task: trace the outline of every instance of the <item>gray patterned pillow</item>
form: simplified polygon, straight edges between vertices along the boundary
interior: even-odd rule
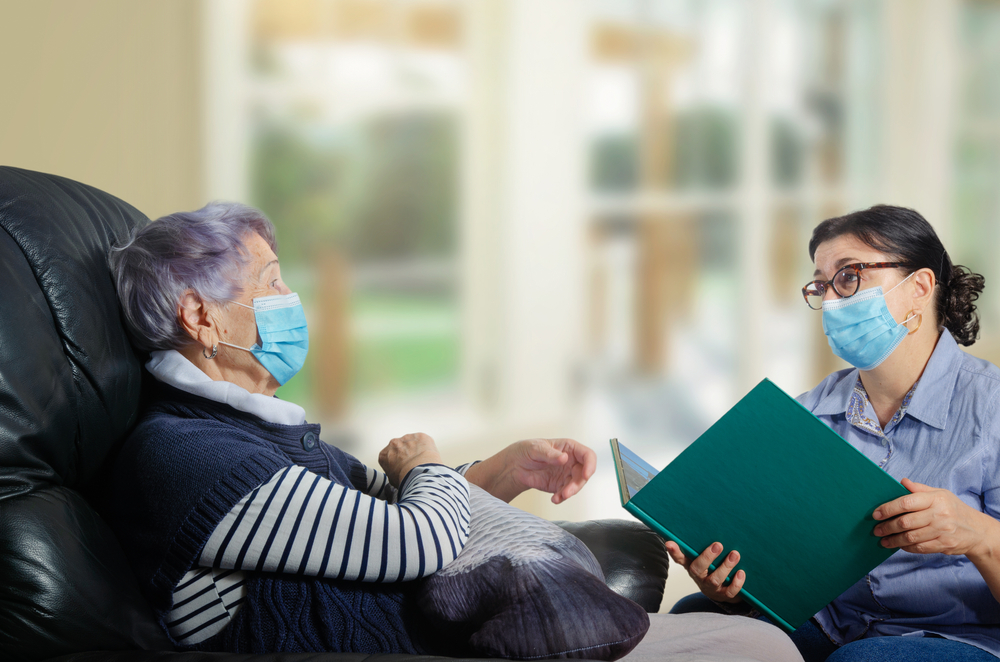
[[[457,645],[451,654],[530,660],[552,658],[618,659],[630,651],[642,638],[649,626],[648,615],[640,606],[608,589],[596,558],[580,540],[551,523],[502,502],[474,485],[469,485],[472,517],[469,540],[457,559],[423,583],[420,599],[421,609],[435,623],[441,636]]]

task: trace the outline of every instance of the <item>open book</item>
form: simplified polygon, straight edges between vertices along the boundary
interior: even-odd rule
[[[676,542],[691,559],[717,540],[726,546],[719,560],[735,548],[742,558],[734,570],[743,569],[747,576],[740,595],[784,629],[791,632],[895,552],[882,546],[872,531],[877,523],[871,514],[880,505],[909,493],[904,487],[766,378],[659,473],[614,438],[611,442],[623,507],[658,533]]]

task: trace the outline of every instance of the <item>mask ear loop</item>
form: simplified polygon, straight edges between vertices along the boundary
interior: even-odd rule
[[[889,290],[883,294],[884,297],[896,289],[904,283],[911,277],[916,273],[916,271],[912,272]]]
[[[219,341],[219,344],[242,350],[248,352],[252,353],[252,349],[239,346],[221,341]],[[230,300],[230,302],[248,309],[252,310],[256,312],[256,310],[253,306],[249,306],[238,302]],[[213,358],[215,355],[213,352]]]
[[[912,309],[907,313],[907,317],[900,324],[905,326],[910,321],[916,317],[920,318],[918,322],[917,327],[911,330],[907,327],[908,332],[907,335],[911,335],[917,331],[918,331],[922,323],[922,313],[916,313],[914,309]],[[885,293],[886,295],[900,286],[917,272],[913,271],[895,286]]]
[[[907,327],[906,327],[908,331],[907,335],[911,335],[919,330],[922,323],[922,313],[917,313],[912,309],[907,313],[907,317],[901,324],[905,326],[911,320],[918,317],[919,319],[917,326],[911,330]]]

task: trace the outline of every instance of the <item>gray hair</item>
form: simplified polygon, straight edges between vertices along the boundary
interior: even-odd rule
[[[192,342],[178,321],[177,308],[185,292],[190,289],[205,301],[224,306],[240,295],[250,257],[244,241],[252,232],[260,235],[277,255],[277,246],[273,225],[262,212],[240,203],[215,202],[195,211],[170,214],[134,231],[128,241],[111,249],[109,261],[128,330],[136,347],[144,351],[180,349]]]

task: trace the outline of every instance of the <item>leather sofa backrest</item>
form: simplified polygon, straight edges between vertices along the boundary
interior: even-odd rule
[[[107,260],[109,248],[148,219],[133,207],[104,192],[64,178],[0,166],[0,660],[38,660],[79,650],[170,647],[141,596],[115,537],[82,495],[98,492],[106,461],[136,420],[141,388],[141,364],[132,351],[122,323]]]

